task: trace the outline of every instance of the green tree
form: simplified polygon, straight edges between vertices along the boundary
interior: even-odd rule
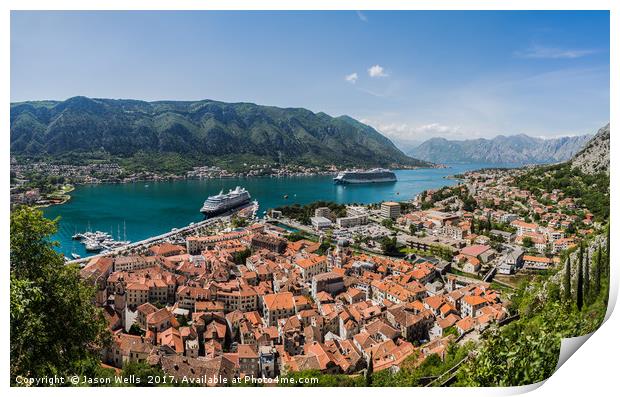
[[[162,379],[165,377],[165,373],[158,367],[152,366],[146,363],[131,361],[124,364],[122,372],[122,376],[128,378],[133,375],[135,382],[130,385],[136,386],[149,387],[160,386],[171,386],[171,383],[163,383],[163,381],[158,383],[149,383],[149,377],[156,379]]]
[[[184,327],[189,325],[189,322],[187,316],[183,315],[177,317],[178,323],[179,321],[179,326]]]
[[[583,269],[584,251],[584,247],[582,242],[580,248],[579,255],[579,259],[577,273],[577,307],[580,312],[583,305]]]
[[[79,374],[90,375],[98,371],[101,350],[109,341],[109,334],[103,312],[93,305],[94,289],[81,281],[78,266],[66,266],[62,256],[54,251],[50,238],[56,230],[56,222],[44,218],[41,211],[30,207],[20,207],[12,211],[10,219],[10,256],[11,282],[10,305],[10,364],[11,382],[18,376],[40,377],[53,375],[64,376]]]
[[[523,247],[528,248],[534,247],[533,246],[534,244],[532,238],[528,236],[527,236],[523,238],[522,243]]]
[[[371,353],[368,365],[365,376],[366,386],[368,386],[368,387],[372,385],[373,373],[374,371],[373,354]]]
[[[300,232],[295,232],[288,234],[286,237],[289,241],[294,242],[305,239],[305,236]]]
[[[463,210],[466,211],[470,212],[475,210],[477,204],[475,200],[471,195],[467,195],[463,200]]]
[[[605,276],[609,276],[610,264],[610,225],[608,222],[607,226],[606,245],[605,266],[603,267],[604,271],[601,273]]]
[[[238,265],[244,265],[248,257],[251,256],[251,250],[248,248],[244,249],[246,250],[234,252],[232,256],[233,256],[233,262]]]
[[[382,238],[380,242],[382,251],[386,255],[394,255],[398,254],[397,241],[396,237],[391,238],[386,236]]]
[[[571,265],[570,256],[569,254],[566,258],[565,264],[564,275],[563,285],[564,291],[564,298],[567,302],[572,300],[571,285]]]
[[[382,226],[383,226],[387,228],[392,228],[394,223],[392,219],[385,219],[381,221]]]
[[[11,213],[10,232],[10,264],[11,274],[20,279],[27,279],[35,281],[45,277],[51,269],[59,267],[62,263],[62,257],[54,251],[53,246],[47,238],[56,232],[56,222],[44,219],[41,212],[27,207],[20,207]]]
[[[532,316],[490,332],[474,359],[467,363],[461,371],[459,385],[476,386],[511,386],[531,384],[547,379],[554,372],[559,354],[561,338],[580,334],[580,319],[573,311],[567,311],[559,302],[545,302],[541,311]]]
[[[601,275],[602,267],[601,269],[602,263],[602,250],[600,244],[597,250],[595,262],[593,269],[594,274],[593,275],[593,293],[594,297],[598,297],[601,290]]]
[[[317,370],[305,370],[303,371],[287,373],[287,377],[296,380],[293,382],[282,382],[278,383],[278,386],[287,387],[351,387],[358,386],[362,387],[366,384],[363,376],[356,376],[352,377],[342,374],[324,374]],[[316,378],[319,383],[313,383],[299,382],[300,379],[309,379],[312,378]]]
[[[246,226],[247,224],[247,220],[239,217],[235,215],[231,218],[231,225],[233,228],[237,228]]]
[[[584,302],[586,302],[586,304],[590,302],[590,265],[589,250],[585,251],[584,267],[583,294],[584,298]]]
[[[145,333],[137,323],[133,323],[135,324],[132,324],[128,332],[128,333],[132,335],[143,336]]]
[[[447,328],[443,331],[443,335],[444,337],[446,336],[453,335],[456,339],[459,335],[459,333],[456,327],[454,325]]]

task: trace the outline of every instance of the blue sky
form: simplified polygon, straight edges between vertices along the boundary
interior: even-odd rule
[[[455,139],[524,133],[534,136],[555,136],[591,133],[609,121],[609,12],[582,11],[572,12],[476,12],[426,12],[350,11],[328,12],[176,12],[13,12],[11,16],[11,100],[65,99],[77,95],[112,98],[197,100],[206,98],[234,102],[249,102],[286,107],[302,107],[336,116],[346,114],[370,124],[405,148],[435,135]]]

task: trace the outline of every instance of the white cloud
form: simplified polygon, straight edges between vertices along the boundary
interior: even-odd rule
[[[367,22],[368,20],[367,16],[365,15],[360,11],[356,11],[358,18],[363,22]]]
[[[431,136],[454,135],[459,133],[460,127],[458,126],[449,126],[443,125],[439,123],[432,123],[423,125],[414,128],[414,131]]]
[[[377,77],[385,77],[389,75],[385,72],[383,67],[379,65],[374,65],[369,68],[368,71],[369,76],[374,78]]]
[[[352,84],[355,84],[358,79],[358,74],[355,72],[345,76],[345,80],[348,82]]]
[[[427,139],[435,137],[443,137],[449,139],[461,139],[474,138],[477,136],[470,136],[475,134],[469,134],[462,130],[461,126],[451,126],[438,123],[432,123],[419,125],[415,125],[404,122],[384,122],[365,119],[359,120],[364,123],[372,126],[384,135],[398,143],[404,144],[408,142],[420,142]]]
[[[520,58],[543,59],[573,59],[583,57],[594,53],[597,51],[590,49],[566,49],[550,47],[547,47],[535,45],[523,51],[516,51],[514,55]]]

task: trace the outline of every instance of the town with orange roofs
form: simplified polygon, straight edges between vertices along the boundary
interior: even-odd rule
[[[457,185],[423,193],[410,201],[348,206],[345,217],[337,217],[328,207],[319,207],[306,225],[274,209],[262,220],[246,214],[240,223],[237,215],[218,218],[210,227],[177,240],[146,243],[120,253],[97,255],[85,261],[80,276],[96,287],[96,304],[103,308],[112,335],[112,344],[103,351],[103,364],[120,371],[129,362],[139,362],[158,367],[173,380],[216,385],[238,379],[275,379],[304,371],[325,374],[362,374],[369,370],[398,372],[403,364],[417,366],[432,354],[443,358],[451,345],[477,342],[485,331],[503,326],[520,315],[511,307],[510,298],[519,281],[559,266],[559,255],[597,228],[593,214],[576,199],[556,190],[537,195],[516,185],[519,177],[525,170],[480,170],[465,174]]]

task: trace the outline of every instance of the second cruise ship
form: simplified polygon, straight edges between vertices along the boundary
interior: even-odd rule
[[[225,194],[221,190],[219,194],[213,196],[209,196],[205,201],[200,211],[206,217],[208,217],[224,213],[228,211],[245,205],[249,203],[251,198],[247,190],[238,186],[233,190],[229,190],[229,192]]]
[[[334,183],[339,184],[350,184],[373,183],[397,182],[396,174],[388,169],[378,168],[368,170],[348,170],[340,172],[334,179]]]

